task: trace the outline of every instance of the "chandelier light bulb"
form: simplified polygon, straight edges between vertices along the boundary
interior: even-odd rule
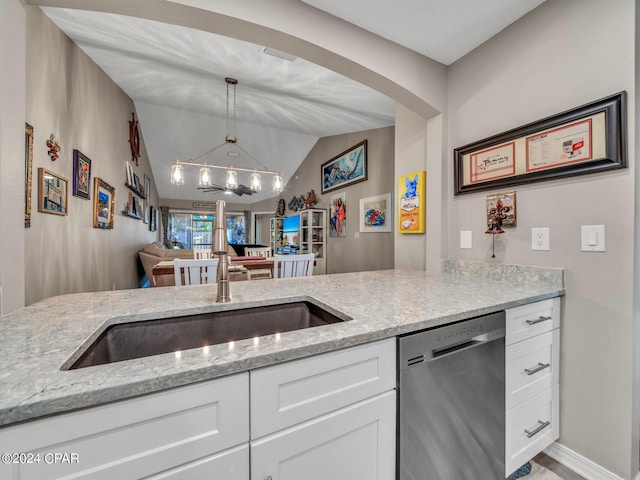
[[[206,188],[212,186],[211,172],[209,168],[205,167],[201,167],[199,173],[199,177],[198,186],[202,188],[202,187]]]
[[[262,187],[260,174],[256,172],[255,172],[251,174],[251,186],[252,190],[256,192],[260,191]]]
[[[177,164],[173,164],[172,166],[171,173],[171,184],[176,185],[184,185],[184,176],[183,169],[182,165]]]
[[[235,170],[231,169],[230,168],[227,172],[226,177],[226,188],[233,189],[237,187],[238,186],[237,173]]]
[[[279,193],[283,191],[283,180],[281,176],[279,175],[275,175],[273,179],[273,189],[274,191]]]

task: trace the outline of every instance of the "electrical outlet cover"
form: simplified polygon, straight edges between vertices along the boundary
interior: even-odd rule
[[[540,227],[538,228],[532,228],[531,250],[548,251],[550,250],[550,231],[549,227]]]

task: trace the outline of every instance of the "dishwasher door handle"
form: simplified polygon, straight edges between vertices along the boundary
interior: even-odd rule
[[[448,345],[431,350],[431,358],[427,361],[430,361],[459,352],[473,348],[505,337],[505,328],[492,332],[481,334],[462,342]]]

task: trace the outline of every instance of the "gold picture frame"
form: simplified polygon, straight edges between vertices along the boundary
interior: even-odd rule
[[[33,154],[33,147],[34,131],[33,126],[25,122],[25,228],[29,228],[31,224],[32,196],[32,176]]]
[[[38,168],[38,182],[39,186],[38,195],[38,212],[60,215],[68,215],[68,179],[44,168]]]
[[[109,229],[113,229],[114,224],[115,194],[115,188],[111,186],[99,177],[94,177],[94,201],[93,228]]]

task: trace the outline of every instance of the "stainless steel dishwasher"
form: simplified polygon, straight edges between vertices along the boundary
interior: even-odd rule
[[[398,465],[398,480],[497,480],[505,477],[505,313],[499,312],[453,324],[399,337],[399,380]]]

